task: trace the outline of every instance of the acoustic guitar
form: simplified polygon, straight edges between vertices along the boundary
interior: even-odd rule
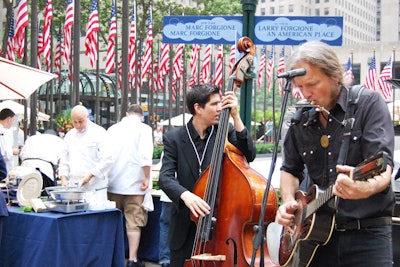
[[[317,185],[313,185],[306,194],[300,190],[295,193],[295,198],[300,207],[296,210],[294,222],[291,227],[292,233],[283,227],[280,237],[279,254],[279,266],[308,266],[310,263],[318,247],[327,244],[331,236],[335,223],[335,214],[332,210],[336,207],[336,199],[333,194],[333,185],[329,186],[326,190],[320,190]],[[386,152],[380,152],[376,155],[367,159],[354,168],[348,176],[354,180],[364,181],[378,175],[386,170],[388,155]],[[333,203],[326,204],[333,197]]]

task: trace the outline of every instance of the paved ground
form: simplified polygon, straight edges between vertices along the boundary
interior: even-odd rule
[[[145,266],[148,267],[159,267],[162,266],[156,263],[150,262],[145,262]]]

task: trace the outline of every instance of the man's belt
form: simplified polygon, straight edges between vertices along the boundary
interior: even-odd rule
[[[358,230],[370,227],[387,226],[392,225],[392,218],[390,217],[377,217],[379,218],[375,218],[359,219],[350,221],[342,222],[336,222],[335,226],[335,230],[339,231],[354,230]]]

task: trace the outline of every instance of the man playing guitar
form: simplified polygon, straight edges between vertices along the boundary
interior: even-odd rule
[[[393,167],[394,132],[389,112],[385,102],[376,91],[365,89],[361,91],[356,107],[352,113],[348,103],[348,91],[341,65],[335,52],[329,45],[316,41],[312,41],[299,46],[289,60],[288,69],[306,68],[306,75],[292,78],[294,85],[300,88],[304,96],[310,103],[310,108],[302,110],[301,119],[289,128],[284,140],[283,161],[281,172],[280,191],[283,203],[278,209],[276,221],[285,227],[284,235],[292,235],[292,239],[298,236],[295,225],[299,225],[298,217],[311,224],[306,229],[322,227],[316,233],[329,231],[322,240],[307,239],[288,249],[283,241],[280,245],[280,255],[286,253],[290,256],[288,260],[280,263],[280,265],[330,267],[349,266],[353,267],[392,266],[391,217],[394,204],[394,196],[391,186],[391,175]],[[320,220],[304,220],[309,214],[309,207],[303,202],[299,201],[298,191],[299,185],[304,179],[305,168],[314,185],[318,188],[332,193],[335,197],[320,208],[331,215]],[[380,153],[385,153],[386,160],[384,168],[364,179],[355,179],[352,174],[355,166]],[[350,136],[344,150],[340,148],[346,136]],[[318,191],[308,198],[318,198]],[[343,160],[341,150],[347,153]],[[351,118],[351,127],[347,124]],[[303,256],[304,252],[308,252],[308,256]]]

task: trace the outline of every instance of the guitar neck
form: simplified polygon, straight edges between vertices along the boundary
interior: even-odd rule
[[[316,196],[317,198],[310,202],[305,209],[306,209],[304,213],[305,218],[307,218],[313,214],[322,206],[326,203],[334,196],[333,191],[333,185],[330,185],[326,190],[321,193],[318,192],[319,190],[317,186],[316,191],[317,189]]]
[[[367,159],[350,171],[348,175],[352,179],[356,181],[364,181],[381,173],[385,171],[387,166],[388,156],[387,152],[379,152],[378,154],[372,157]],[[318,192],[318,188],[317,186],[316,198],[308,204],[304,213],[305,218],[307,218],[313,214],[323,205],[333,197],[333,185],[330,185],[326,190],[321,193]]]

